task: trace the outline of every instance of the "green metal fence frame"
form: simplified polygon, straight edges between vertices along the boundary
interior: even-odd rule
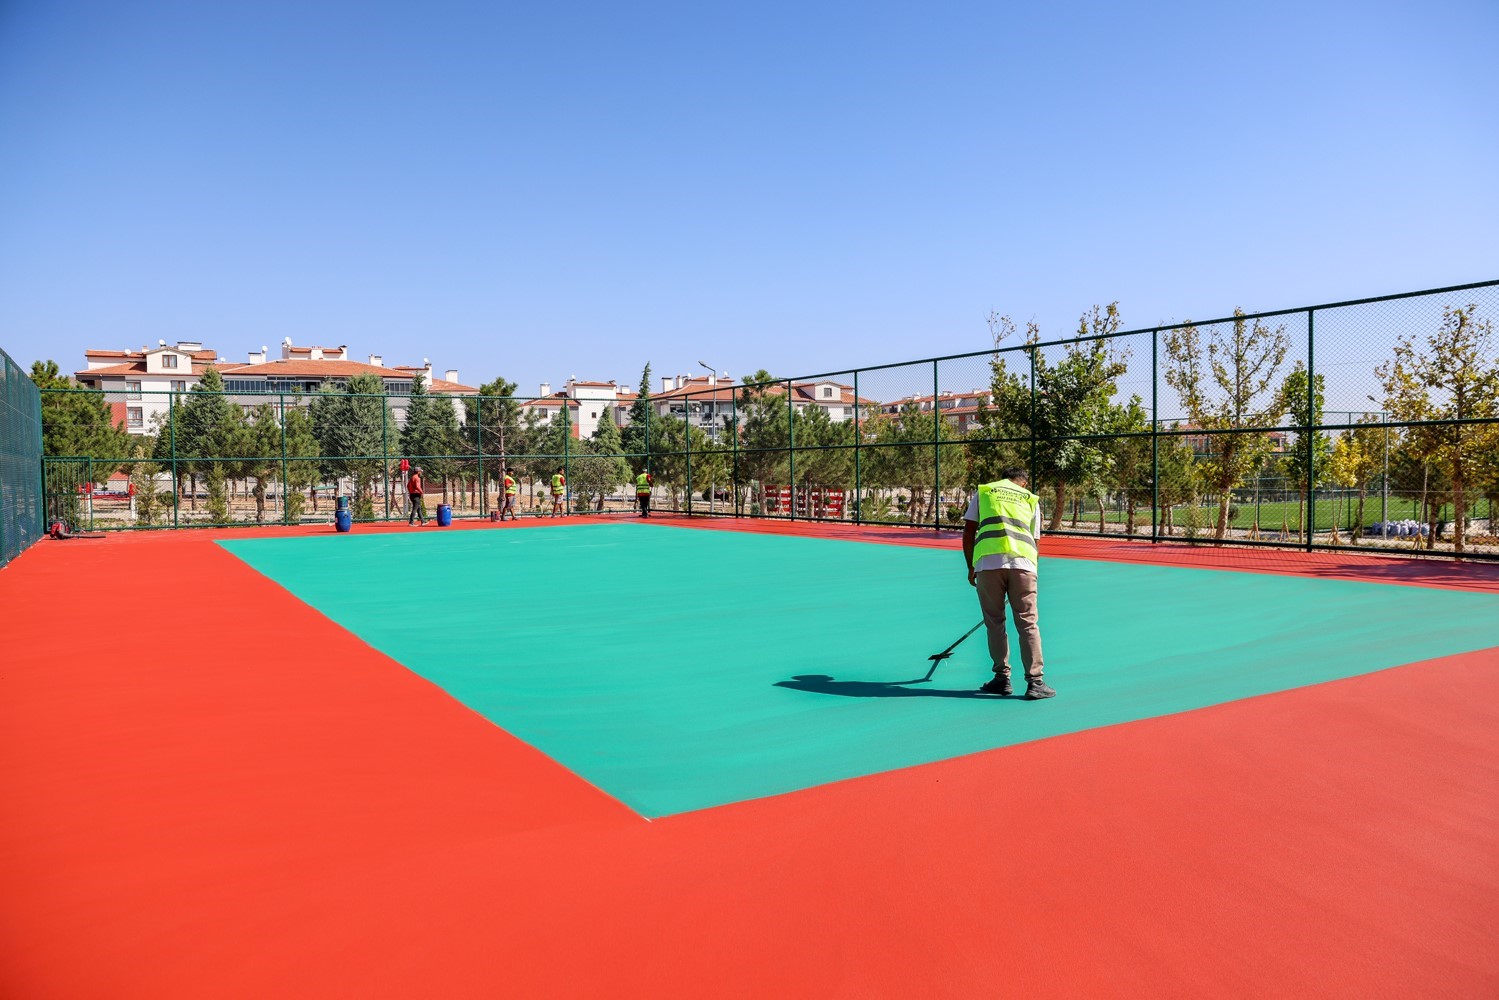
[[[45,534],[44,495],[37,470],[43,450],[41,395],[32,380],[6,352],[0,350],[0,567],[5,567]]]
[[[1038,401],[1038,351],[1096,341],[1134,342],[1139,337],[1150,337],[1150,430],[1118,434],[1076,435],[1062,440],[1122,439],[1131,437],[1150,438],[1150,533],[1110,535],[1135,541],[1163,542],[1347,551],[1349,546],[1316,541],[1315,516],[1311,517],[1305,539],[1292,542],[1244,538],[1187,538],[1163,533],[1161,519],[1160,445],[1163,440],[1185,436],[1199,437],[1229,434],[1297,433],[1304,439],[1308,505],[1316,502],[1315,446],[1316,434],[1368,428],[1367,423],[1316,421],[1315,392],[1309,392],[1305,413],[1291,416],[1300,421],[1268,427],[1246,426],[1214,431],[1170,426],[1160,417],[1161,336],[1189,324],[1185,322],[1102,334],[1092,334],[990,348],[982,350],[733,386],[729,398],[733,500],[728,511],[718,511],[712,502],[706,512],[694,506],[693,447],[690,429],[681,452],[658,449],[652,427],[652,406],[645,406],[644,451],[620,455],[634,467],[655,474],[662,458],[681,458],[685,467],[683,513],[690,516],[800,519],[801,515],[832,522],[868,523],[865,508],[867,483],[865,461],[871,449],[894,447],[932,450],[932,507],[930,518],[908,526],[937,532],[956,526],[944,523],[942,450],[946,447],[971,447],[975,445],[1018,445],[1029,449],[1030,467],[1035,470],[1040,448],[1046,444],[1032,421],[1027,437],[975,436],[944,440],[941,396],[943,363],[1024,355],[1024,378],[1030,390],[1032,413]],[[455,397],[434,394],[437,399],[457,398],[474,401],[475,426],[473,454],[403,456],[419,460],[441,459],[474,464],[479,496],[476,511],[456,517],[485,517],[488,510],[488,485],[485,474],[485,461],[498,462],[501,470],[515,470],[516,464],[540,460],[558,460],[572,485],[574,420],[571,409],[582,401],[553,397]],[[853,443],[820,447],[853,450],[853,494],[837,518],[816,513],[808,483],[806,515],[798,514],[799,489],[796,479],[798,453],[819,449],[798,446],[796,385],[853,375]],[[867,406],[860,394],[860,383],[873,373],[904,369],[916,370],[931,365],[932,406],[931,439],[879,444],[866,440]],[[505,398],[518,404],[544,401],[550,405],[559,404],[563,431],[561,454],[510,452],[504,445],[498,453],[486,450],[483,415],[485,401],[496,398]],[[1200,330],[1217,325],[1303,316],[1306,326],[1306,368],[1312,386],[1317,378],[1316,315],[1328,311],[1499,287],[1499,279],[1389,295],[1189,322]],[[746,456],[757,453],[784,454],[792,498],[788,510],[766,513],[763,482],[759,512],[747,509],[742,468]],[[762,398],[770,390],[785,394],[785,447],[748,448],[742,439],[740,406],[753,394]],[[381,424],[381,456],[327,456],[335,462],[366,461],[381,463],[384,512],[372,520],[392,520],[390,462],[398,456],[391,455],[390,401],[410,398],[409,394],[372,396],[383,400]],[[167,401],[168,459],[173,482],[172,528],[187,525],[181,509],[180,472],[182,464],[211,459],[179,455],[177,436],[179,393],[174,390]],[[304,459],[287,454],[285,426],[290,395],[299,397],[294,406],[312,402],[318,395],[268,391],[264,392],[227,392],[223,395],[237,399],[263,397],[274,398],[282,429],[280,461],[284,520],[286,485],[291,464]],[[1390,431],[1422,426],[1487,425],[1497,422],[1489,418],[1392,422],[1385,413],[1380,424],[1387,438]],[[684,394],[684,423],[691,429],[693,399],[705,396],[716,405],[723,390],[715,385],[703,394]],[[1465,552],[1461,558],[1499,559],[1499,553]],[[211,456],[212,461],[245,461],[245,456]],[[1095,534],[1063,528],[1061,534]],[[1433,550],[1422,555],[1456,555]],[[358,399],[365,394],[341,394]],[[1389,492],[1386,472],[1385,497]]]

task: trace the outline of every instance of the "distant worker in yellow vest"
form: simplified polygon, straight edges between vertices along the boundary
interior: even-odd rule
[[[517,482],[511,473],[506,471],[503,477],[503,504],[500,514],[500,520],[505,521],[507,512],[512,520],[518,519],[514,506],[518,491]]]
[[[566,482],[563,470],[560,466],[552,476],[550,484],[551,490],[552,505],[551,516],[565,515],[564,503],[566,490]]]
[[[636,478],[636,493],[640,511],[639,517],[648,518],[653,482],[653,478],[649,472],[641,472]]]
[[[1052,698],[1056,693],[1043,679],[1043,659],[1037,619],[1037,593],[1038,541],[1041,530],[1040,499],[1029,491],[1028,473],[1020,467],[1004,468],[1001,480],[980,486],[966,510],[963,543],[970,584],[976,587],[987,635],[994,677],[978,689],[985,693],[1006,696],[1013,694],[1004,608],[1008,600],[1020,640],[1022,661],[1027,681],[1026,700]]]

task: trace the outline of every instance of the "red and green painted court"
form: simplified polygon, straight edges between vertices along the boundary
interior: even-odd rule
[[[5,623],[0,707],[0,995],[24,997],[799,996],[1490,996],[1499,984],[1499,574],[1481,566],[1048,539],[1040,587],[1047,674],[1061,696],[1041,704],[974,695],[989,666],[980,632],[924,682],[929,660],[979,618],[954,540],[894,530],[667,520],[425,528],[188,532],[41,543],[0,574]]]

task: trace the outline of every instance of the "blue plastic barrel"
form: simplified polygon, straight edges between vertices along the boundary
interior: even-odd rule
[[[340,495],[336,497],[336,510],[341,511],[349,510],[350,506],[350,498],[346,495]]]
[[[439,504],[437,508],[437,524],[441,527],[446,527],[451,525],[452,519],[451,506],[448,504]]]
[[[341,505],[335,515],[335,520],[336,530],[342,533],[346,533],[350,531],[352,527],[352,514],[346,505]],[[341,501],[345,498],[340,498]]]

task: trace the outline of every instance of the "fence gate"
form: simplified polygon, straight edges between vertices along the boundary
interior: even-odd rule
[[[42,461],[45,508],[44,528],[48,528],[60,520],[73,530],[91,530],[93,525],[93,490],[92,459],[80,457],[44,457]]]

